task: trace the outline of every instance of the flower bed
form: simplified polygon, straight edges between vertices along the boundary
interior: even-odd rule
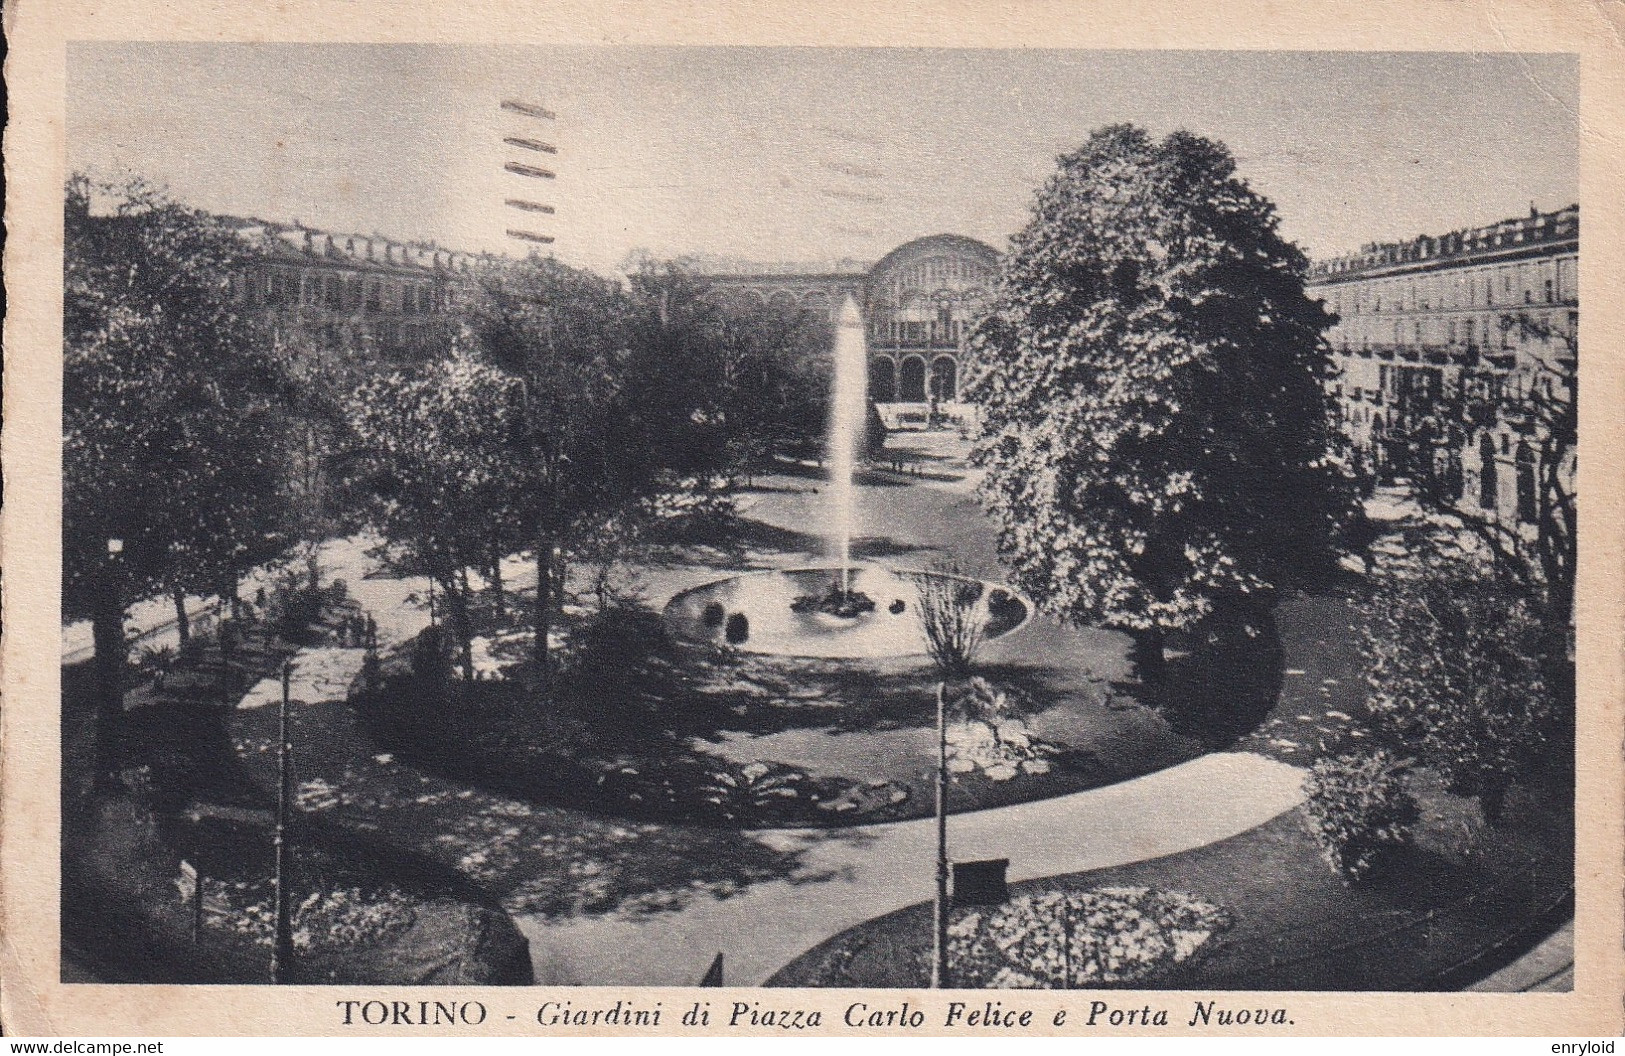
[[[415,920],[415,910],[423,899],[391,887],[366,889],[351,887],[308,893],[290,908],[293,944],[296,950],[327,947],[338,951],[361,944],[372,944],[403,930]],[[274,886],[270,880],[248,881],[218,881],[209,879],[204,888],[204,925],[223,928],[245,935],[260,946],[271,947],[274,929]],[[183,886],[181,892],[183,900],[192,896]]]
[[[991,781],[1009,781],[1020,774],[1043,775],[1051,771],[1050,755],[1055,754],[1054,749],[1032,735],[1026,723],[1020,719],[1007,718],[994,720],[972,719],[947,725],[945,732],[948,771],[954,774],[980,773]]]
[[[1145,887],[1107,887],[1078,892],[1045,892],[1019,896],[996,908],[959,911],[949,928],[949,965],[956,986],[1016,988],[1060,988],[1154,982],[1197,953],[1214,935],[1232,926],[1232,916],[1223,908],[1179,892],[1164,892]]]

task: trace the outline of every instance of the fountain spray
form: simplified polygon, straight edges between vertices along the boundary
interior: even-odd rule
[[[849,295],[844,298],[838,314],[834,348],[834,377],[827,442],[827,455],[831,501],[830,546],[838,563],[842,595],[851,593],[851,545],[855,516],[854,478],[860,443],[867,420],[867,352],[862,317],[855,299]]]

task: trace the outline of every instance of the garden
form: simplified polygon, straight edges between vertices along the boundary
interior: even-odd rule
[[[288,576],[234,614],[192,620],[181,648],[145,648],[127,673],[129,716],[122,730],[125,765],[100,788],[63,786],[64,963],[103,981],[263,982],[273,947],[275,736],[247,744],[232,719],[260,685],[275,686],[283,666],[311,650],[363,654],[363,613],[338,580],[315,590]],[[524,942],[496,902],[456,871],[359,830],[325,824],[317,812],[298,811],[289,826],[291,939],[298,969],[284,976],[304,982],[523,982],[531,977]],[[83,764],[91,752],[91,669],[84,663],[64,669],[64,755]],[[259,762],[272,760],[269,781]]]
[[[232,236],[142,191],[111,224],[78,213],[70,186],[64,611],[92,624],[94,662],[65,670],[64,940],[106,977],[254,979],[280,918],[306,977],[326,981],[668,983],[724,945],[745,980],[801,985],[1448,987],[1515,953],[1572,898],[1572,495],[1548,472],[1534,526],[1474,521],[1422,474],[1402,483],[1417,511],[1383,525],[1330,417],[1324,309],[1302,291],[1303,262],[1220,144],[1115,125],[1093,135],[1041,193],[968,352],[983,371],[974,416],[961,429],[887,434],[869,405],[836,406],[841,361],[863,373],[862,327],[730,305],[679,266],[649,264],[623,283],[542,258],[489,263],[467,277],[460,340],[413,363],[343,361],[253,329],[220,294]],[[1010,858],[1010,898],[929,905],[931,853]],[[126,661],[129,600],[173,599],[180,644]],[[270,880],[275,813],[290,813],[295,869]],[[187,598],[220,597],[220,625],[188,628]],[[1223,230],[1192,240],[1216,199],[1229,203]],[[249,604],[241,587],[269,569],[282,579]],[[952,836],[933,849],[939,781]],[[277,672],[291,679],[284,742]],[[218,355],[175,359],[201,341]],[[278,766],[292,744],[292,789]]]

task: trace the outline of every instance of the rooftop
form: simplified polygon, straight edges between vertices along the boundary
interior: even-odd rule
[[[1327,279],[1402,265],[1497,254],[1524,247],[1578,240],[1579,208],[1578,204],[1544,213],[1532,207],[1528,216],[1512,218],[1481,227],[1462,229],[1439,236],[1422,235],[1408,241],[1366,244],[1357,252],[1317,262],[1310,269],[1310,279]]]
[[[291,261],[314,258],[350,265],[388,269],[408,268],[429,271],[465,271],[485,256],[446,248],[431,242],[393,240],[378,234],[367,235],[324,231],[296,223],[286,224],[249,217],[222,217],[242,239],[266,246],[274,256]]]

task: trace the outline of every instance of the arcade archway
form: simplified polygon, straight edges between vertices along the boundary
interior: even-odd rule
[[[900,369],[899,388],[898,398],[905,402],[926,402],[926,368],[924,358],[917,355],[903,358]]]

